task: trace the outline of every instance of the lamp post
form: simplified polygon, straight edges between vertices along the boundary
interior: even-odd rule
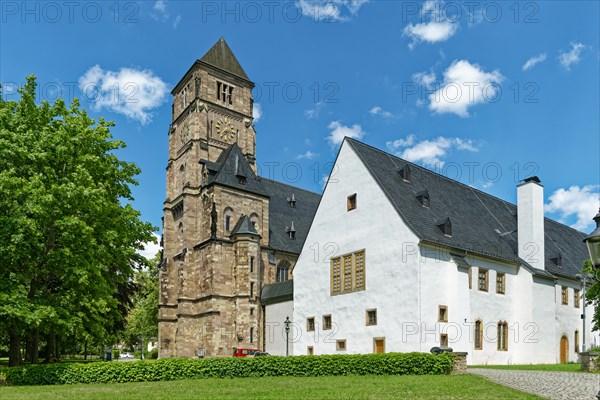
[[[600,209],[597,215],[593,218],[596,223],[596,229],[588,235],[584,240],[587,246],[593,268],[597,271],[600,271]],[[600,389],[596,397],[600,400]],[[584,310],[585,308],[585,302],[584,304]]]
[[[289,338],[290,326],[291,322],[288,316],[284,322],[286,338],[286,356],[289,356]]]
[[[585,273],[583,274],[577,274],[576,276],[582,283],[582,300],[583,306],[582,319],[583,323],[582,342],[582,351],[585,352],[586,350],[586,293],[586,287],[587,283],[593,276],[589,274]]]

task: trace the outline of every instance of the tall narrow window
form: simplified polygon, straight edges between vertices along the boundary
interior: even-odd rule
[[[307,346],[307,355],[313,355],[314,353],[314,351],[313,346]]]
[[[250,298],[253,299],[254,297],[254,282],[250,282]]]
[[[580,352],[579,347],[579,332],[577,329],[574,334],[574,343],[575,353],[579,353]]]
[[[332,327],[332,322],[331,315],[324,315],[323,318],[323,330],[330,330]]]
[[[475,350],[482,350],[483,344],[483,325],[481,320],[477,320],[475,323],[475,330],[474,335],[475,343]]]
[[[288,280],[289,278],[289,263],[285,262],[281,262],[277,268],[277,272],[276,281],[279,282],[284,282]]]
[[[252,343],[254,342],[254,329],[252,326],[250,329],[249,342]]]
[[[448,322],[448,310],[447,306],[441,305],[438,308],[438,322]]]
[[[348,196],[347,201],[347,211],[349,211],[353,210],[357,208],[357,195],[355,194]]]
[[[505,274],[503,273],[497,272],[496,277],[496,292],[499,294],[505,294]]]
[[[564,286],[562,286],[561,292],[561,296],[562,304],[564,305],[568,305],[568,287]]]
[[[337,294],[341,293],[341,258],[336,258],[331,260],[331,294]]]
[[[364,251],[355,253],[355,277],[354,282],[356,290],[361,290],[365,288],[365,266],[364,259],[365,255]]]
[[[307,331],[315,331],[315,321],[314,317],[309,317],[311,318],[307,318]]]
[[[344,275],[343,273],[344,279],[344,291],[348,292],[352,290],[353,285],[353,281],[352,277],[353,273],[352,268],[352,256],[350,255],[343,257]]]
[[[580,308],[580,293],[579,289],[574,289],[574,307],[576,308]]]
[[[468,285],[469,289],[472,289],[472,268],[471,266],[468,270]]]
[[[479,268],[478,275],[478,287],[480,291],[488,291],[488,270],[483,269]]]
[[[500,351],[507,351],[508,349],[508,324],[505,320],[504,322],[498,322],[497,327],[497,349]]]
[[[448,345],[448,335],[446,334],[440,334],[440,346],[447,347]]]
[[[216,83],[217,87],[217,91],[216,89],[217,95],[217,100],[221,100],[221,89],[222,83],[217,81]]]
[[[251,273],[254,272],[254,268],[255,258],[256,257],[252,256],[250,258],[250,271]]]

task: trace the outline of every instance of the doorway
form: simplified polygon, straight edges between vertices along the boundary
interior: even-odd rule
[[[568,350],[569,346],[568,343],[568,339],[566,335],[561,336],[560,345],[560,363],[567,363],[568,361]]]
[[[385,338],[375,338],[374,341],[374,353],[379,354],[385,353]]]

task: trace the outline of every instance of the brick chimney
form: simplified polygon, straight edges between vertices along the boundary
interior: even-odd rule
[[[518,255],[534,267],[540,269],[545,269],[544,224],[544,200],[543,187],[540,180],[536,175],[525,180],[517,186],[517,208],[518,230]]]

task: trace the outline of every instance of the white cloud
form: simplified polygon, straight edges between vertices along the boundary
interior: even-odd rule
[[[417,141],[416,135],[410,135],[404,139],[399,139],[392,141],[386,143],[388,149],[401,158],[413,162],[419,163],[425,166],[432,167],[443,167],[444,163],[443,159],[449,152],[453,150],[477,152],[478,149],[471,139],[449,138],[440,136],[432,140]]]
[[[561,188],[557,190],[548,198],[549,202],[544,207],[546,213],[558,213],[561,222],[565,222],[568,218],[576,217],[576,221],[570,226],[576,229],[586,232],[592,228],[593,221],[592,219],[597,212],[600,204],[600,198],[599,185],[589,185],[582,187],[573,185],[567,189]]]
[[[144,248],[143,250],[139,250],[138,253],[139,254],[150,260],[150,259],[154,258],[157,253],[161,250],[160,243],[161,238],[158,234],[154,233],[153,234],[156,240],[156,243],[150,242],[145,242],[144,244]]]
[[[315,153],[309,150],[307,150],[304,154],[300,154],[296,156],[296,159],[300,160],[303,159],[311,160],[319,156],[319,154],[317,153]]]
[[[456,20],[452,20],[446,16],[443,10],[446,10],[443,1],[429,0],[424,3],[421,10],[421,15],[425,22],[414,24],[410,23],[403,29],[403,35],[411,38],[412,40],[408,45],[411,50],[421,41],[432,43],[445,41],[455,34],[459,25]]]
[[[139,121],[144,125],[148,124],[152,119],[151,111],[157,108],[163,103],[168,92],[167,84],[149,70],[138,70],[130,68],[122,68],[117,71],[104,70],[97,64],[88,70],[79,80],[78,84],[84,100],[91,102],[94,109],[98,111],[105,109],[122,114],[129,118]]]
[[[304,111],[304,114],[307,119],[311,119],[316,118],[319,116],[321,110],[325,105],[325,103],[321,101],[316,103],[314,108],[312,109],[308,109]]]
[[[174,18],[173,26],[172,24],[173,29],[177,29],[178,26],[181,21],[181,15],[177,15],[175,19]]]
[[[570,70],[571,66],[578,64],[581,58],[581,54],[586,47],[586,46],[578,42],[574,42],[576,43],[571,43],[571,49],[568,51],[562,51],[559,56],[559,61],[562,67],[566,69],[566,70]]]
[[[436,80],[436,74],[432,71],[428,72],[430,73],[424,72],[419,72],[412,75],[412,78],[414,82],[418,84],[423,85],[428,89],[432,88]]]
[[[469,117],[468,108],[477,104],[485,102],[494,102],[498,100],[499,92],[499,84],[504,78],[497,69],[491,72],[486,72],[477,64],[472,64],[465,60],[459,60],[454,62],[443,74],[444,80],[443,85],[433,93],[429,95],[429,109],[437,113],[453,113],[462,117]]]
[[[158,15],[156,14],[151,14],[152,17],[157,20],[162,19],[163,21],[169,19],[170,16],[167,9],[167,4],[165,0],[157,0],[154,4],[152,8],[152,9],[158,13]]]
[[[343,125],[338,121],[332,121],[328,127],[331,131],[329,135],[326,138],[329,142],[332,147],[341,144],[344,138],[347,137],[360,140],[364,137],[365,133],[362,128],[359,124],[355,124],[351,127]]]
[[[260,104],[258,103],[254,103],[253,105],[253,109],[252,113],[254,121],[252,122],[256,123],[262,118],[263,114],[262,108]]]
[[[529,59],[522,67],[522,71],[526,71],[532,68],[537,64],[545,61],[547,57],[547,53],[543,53]]]
[[[316,21],[320,21],[341,22],[350,20],[351,16],[355,16],[363,5],[369,2],[369,0],[298,0],[296,5],[304,16],[310,17]]]
[[[394,114],[388,111],[383,110],[382,108],[378,106],[374,106],[369,112],[371,115],[376,116],[382,116],[382,117],[387,119],[395,117]]]

